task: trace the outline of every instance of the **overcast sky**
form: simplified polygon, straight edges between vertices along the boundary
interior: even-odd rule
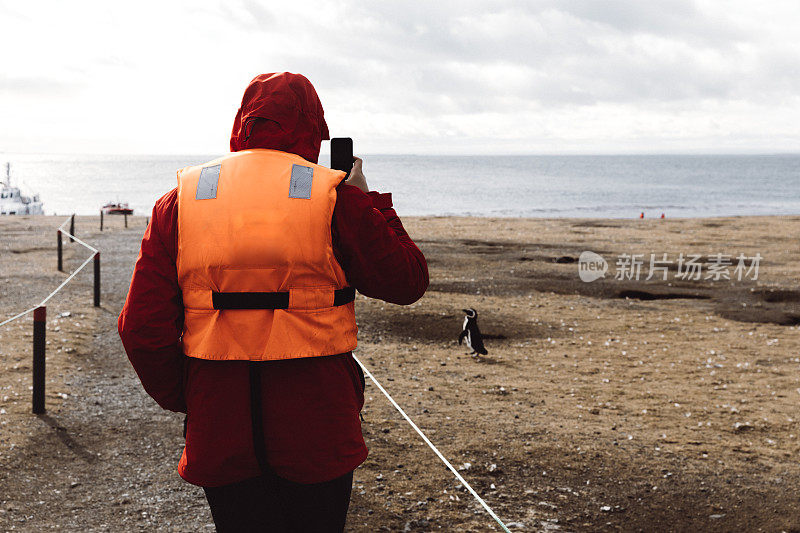
[[[797,0],[653,0],[429,1],[425,2],[309,1],[270,2],[253,0],[201,1],[0,1],[0,152],[215,154],[227,151],[231,124],[245,87],[254,74],[285,70],[305,74],[318,89],[333,136],[353,136],[358,153],[596,153],[797,152],[800,144],[800,5]]]

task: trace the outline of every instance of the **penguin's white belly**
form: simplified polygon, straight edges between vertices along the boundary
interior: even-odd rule
[[[466,336],[465,337],[466,343],[469,348],[472,349],[471,337],[469,327],[468,329],[469,317],[465,317],[462,329],[466,332]]]

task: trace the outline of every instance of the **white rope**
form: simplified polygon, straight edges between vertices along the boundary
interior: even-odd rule
[[[2,322],[0,322],[0,326],[2,326],[15,320],[22,317],[35,310],[38,306],[29,309],[17,315]]]
[[[61,224],[58,229],[62,232],[62,234],[72,239],[87,248],[96,253],[99,251],[97,249],[89,245],[75,236],[70,233],[62,227],[66,225],[66,223],[70,221],[71,217],[68,217],[66,221]]]
[[[0,327],[24,316],[33,311],[39,307],[43,306],[58,292],[84,268],[99,252],[97,249],[87,244],[62,229],[63,227],[70,219],[69,217],[58,229],[62,231],[62,233],[70,237],[92,251],[92,255],[88,258],[75,270],[53,291],[37,305],[10,318],[0,323]]]
[[[489,514],[500,526],[505,533],[511,533],[501,520],[494,512],[452,465],[431,442],[427,437],[396,402],[357,357],[354,354],[353,357],[365,373],[420,436],[439,458],[450,470],[462,484],[484,508]]]
[[[97,253],[99,250],[87,244],[78,238],[72,235],[68,232],[62,230],[62,234],[72,238],[74,240],[80,244],[87,248],[93,252]]]
[[[68,277],[52,292],[36,307],[42,306],[45,304],[73,278],[82,269],[93,259],[96,254],[93,254],[88,258]]]

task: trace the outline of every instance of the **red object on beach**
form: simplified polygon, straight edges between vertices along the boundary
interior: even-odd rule
[[[129,358],[147,392],[165,409],[188,413],[186,444],[179,466],[179,474],[190,483],[209,487],[229,484],[260,475],[251,432],[248,362],[241,361],[209,361],[184,356],[180,342],[184,311],[177,280],[177,197],[175,188],[157,201],[142,242],[127,299],[118,322],[120,336]],[[261,374],[264,434],[269,464],[278,475],[298,483],[315,483],[334,479],[355,469],[368,456],[358,415],[363,404],[363,374],[349,352],[338,355],[266,362]],[[424,256],[410,238],[392,207],[391,194],[365,193],[356,187],[339,184],[331,226],[334,252],[351,285],[363,295],[398,304],[409,304],[420,298],[428,286],[428,271]],[[231,140],[231,150],[265,148],[289,151],[316,163],[321,139],[328,135],[316,93],[294,91],[292,80],[283,80],[270,90],[266,85],[276,77],[259,76],[249,86],[237,118]],[[284,98],[297,104],[281,108],[278,122],[272,123],[271,98]],[[286,116],[286,109],[294,110],[295,115]]]
[[[133,214],[133,209],[129,207],[128,203],[109,203],[103,206],[102,210],[105,214],[114,215],[129,215]]]
[[[665,214],[663,213],[662,213],[660,218],[663,219],[665,218]]]
[[[644,213],[643,211],[640,215],[640,219],[643,219],[644,217]]]

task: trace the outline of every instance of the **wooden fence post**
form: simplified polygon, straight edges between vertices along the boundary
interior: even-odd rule
[[[100,230],[102,233],[103,229],[103,218],[104,214],[102,208],[100,211]]]
[[[42,306],[34,309],[33,322],[33,346],[32,409],[34,414],[41,414],[45,412],[45,373],[46,369],[45,362],[46,334],[46,306]]]
[[[57,231],[57,261],[58,271],[63,271],[63,258],[62,232],[59,228]]]
[[[70,237],[70,242],[74,242],[74,238],[73,237],[75,234],[75,217],[74,213],[71,217],[70,222],[70,231],[69,229]]]
[[[99,308],[100,304],[100,253],[96,252],[94,256],[94,260],[93,264],[94,270],[94,306]]]
[[[124,215],[124,225],[127,230],[128,227],[128,216],[126,212]]]

